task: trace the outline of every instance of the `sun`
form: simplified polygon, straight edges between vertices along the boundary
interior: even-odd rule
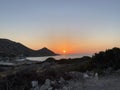
[[[63,50],[64,55],[66,52],[66,50]]]

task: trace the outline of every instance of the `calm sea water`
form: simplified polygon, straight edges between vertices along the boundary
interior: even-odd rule
[[[92,56],[92,54],[70,54],[66,55],[62,55],[56,56],[51,56],[37,57],[28,57],[26,58],[32,61],[44,61],[48,58],[52,58],[50,57],[57,59],[55,60],[66,59],[72,58],[70,59],[75,58],[80,58],[84,56]]]

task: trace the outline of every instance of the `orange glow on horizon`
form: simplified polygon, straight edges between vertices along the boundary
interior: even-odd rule
[[[76,41],[66,37],[62,37],[58,38],[53,38],[52,40],[44,42],[45,41],[40,41],[36,40],[36,42],[34,39],[34,42],[32,42],[28,40],[29,41],[25,41],[15,40],[21,42],[22,44],[34,50],[38,50],[44,47],[46,47],[54,52],[58,54],[74,54],[89,53],[94,53],[98,52],[102,50],[106,50],[107,48],[111,48],[114,46],[105,45],[107,46],[103,45],[100,45],[102,44],[86,41],[82,41],[82,40],[80,41],[76,40]]]
[[[66,50],[63,50],[63,54],[66,54]]]
[[[103,47],[96,48],[95,46],[94,48],[91,46],[86,46],[88,45],[87,43],[85,47],[85,45],[81,45],[81,46],[78,44],[74,44],[68,43],[70,44],[63,43],[59,42],[61,43],[56,43],[58,44],[54,43],[54,45],[46,45],[46,46],[38,44],[30,44],[32,45],[25,44],[25,45],[34,50],[38,50],[44,47],[46,47],[54,52],[58,54],[73,54],[88,53],[93,53],[103,50],[105,50],[105,48]]]

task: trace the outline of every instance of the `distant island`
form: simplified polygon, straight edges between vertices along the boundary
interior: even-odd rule
[[[14,56],[20,56],[21,55],[25,57],[33,57],[46,56],[50,56],[59,55],[57,54],[45,47],[39,50],[33,50],[27,47],[20,43],[12,41],[8,39],[0,39],[0,55],[7,56],[11,56],[9,57]]]

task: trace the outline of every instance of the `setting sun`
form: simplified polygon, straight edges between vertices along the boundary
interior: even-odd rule
[[[63,50],[64,55],[66,52],[66,50]]]

